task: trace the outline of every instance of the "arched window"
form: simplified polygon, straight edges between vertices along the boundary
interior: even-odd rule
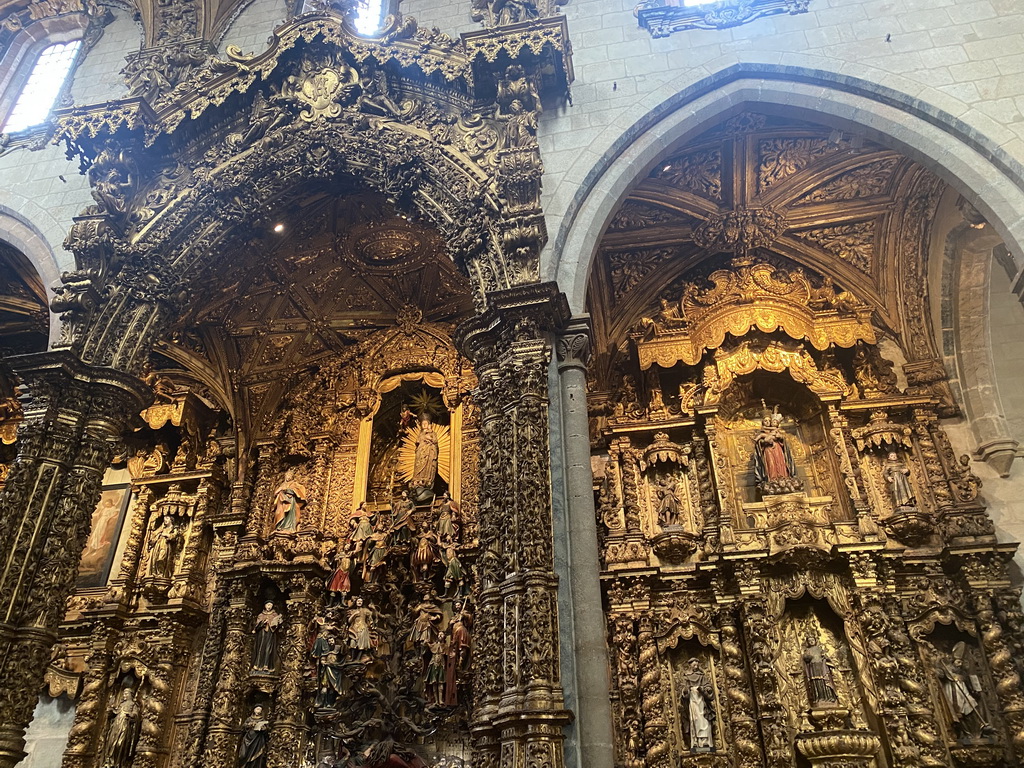
[[[354,24],[357,31],[363,35],[374,35],[380,31],[384,22],[384,0],[364,0],[358,4],[358,11],[355,17]]]
[[[3,132],[11,133],[34,127],[46,121],[71,70],[81,45],[81,39],[68,42],[51,44],[41,51],[3,127]]]

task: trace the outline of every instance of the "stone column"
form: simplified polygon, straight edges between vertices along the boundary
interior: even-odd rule
[[[575,657],[575,684],[578,707],[576,725],[578,733],[579,765],[591,768],[612,768],[614,760],[608,653],[599,577],[601,568],[593,491],[593,476],[590,460],[590,444],[586,368],[591,349],[589,318],[573,318],[556,340],[560,388],[562,427],[561,433],[565,472],[565,495],[567,522],[568,577],[572,615],[572,640]]]
[[[58,626],[63,617],[90,525],[92,512],[100,496],[102,476],[110,460],[113,442],[122,432],[126,418],[139,412],[148,399],[148,390],[137,379],[119,371],[88,366],[66,351],[14,357],[8,360],[30,392],[20,433],[19,450],[0,499],[0,681],[0,768],[11,768],[24,757],[24,731],[31,719]]]
[[[563,326],[568,317],[568,305],[554,283],[543,283],[489,293],[487,310],[457,329],[459,345],[475,365],[480,386],[477,393],[481,412],[481,492],[479,516],[482,568],[477,603],[480,622],[475,647],[477,669],[500,658],[499,674],[480,673],[473,723],[477,763],[505,768],[546,765],[555,768],[564,766],[562,730],[571,717],[564,706],[561,686],[557,605],[558,578],[554,574],[547,375],[550,358],[549,333]],[[489,471],[497,466],[505,468],[492,476]]]

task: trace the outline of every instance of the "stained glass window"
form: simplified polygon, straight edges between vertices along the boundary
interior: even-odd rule
[[[3,129],[7,133],[24,130],[45,122],[50,113],[73,64],[81,44],[80,40],[50,45],[41,52],[24,87],[19,95]]]

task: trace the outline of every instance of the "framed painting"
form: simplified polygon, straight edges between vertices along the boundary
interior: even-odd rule
[[[131,497],[130,484],[105,487],[92,517],[92,527],[82,555],[78,574],[77,587],[83,588],[104,586],[109,578],[115,553]]]

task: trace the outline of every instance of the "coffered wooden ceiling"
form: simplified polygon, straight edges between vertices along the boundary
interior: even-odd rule
[[[838,288],[850,290],[874,308],[879,327],[899,330],[897,250],[906,249],[906,232],[920,233],[922,223],[933,216],[941,183],[919,166],[892,150],[830,128],[744,113],[678,150],[669,153],[626,198],[605,232],[590,282],[589,303],[599,341],[606,350],[620,345],[640,318],[655,311],[661,297],[677,301],[685,275],[707,259],[727,250],[721,240],[745,235],[724,230],[738,225],[736,213],[753,217],[768,245],[762,248],[832,278]]]

